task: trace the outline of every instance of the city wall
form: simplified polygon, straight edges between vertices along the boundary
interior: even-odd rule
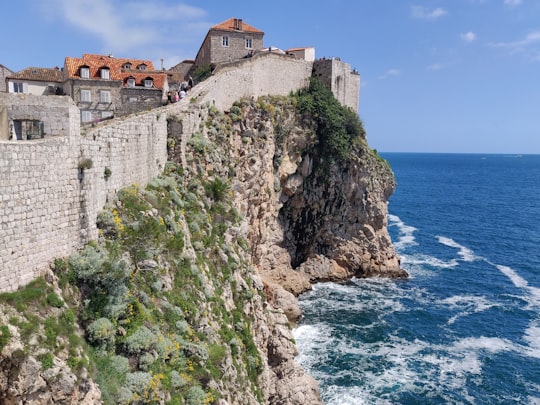
[[[167,120],[174,115],[181,128],[181,143],[185,143],[200,126],[199,105],[209,103],[221,110],[228,110],[236,100],[245,97],[256,98],[263,95],[286,95],[307,85],[312,73],[313,62],[295,59],[289,56],[268,53],[218,66],[212,77],[194,87],[182,102],[105,122],[89,127],[80,128],[80,113],[71,98],[62,96],[37,96],[0,93],[0,110],[5,107],[9,119],[35,119],[43,121],[46,135],[43,139],[23,141],[0,141],[0,291],[11,291],[26,284],[45,271],[55,258],[68,256],[98,236],[96,221],[97,215],[107,201],[112,201],[117,191],[134,183],[144,188],[148,181],[160,174],[167,159]]]
[[[9,291],[27,283],[43,272],[55,258],[70,255],[90,240],[97,237],[96,217],[108,198],[112,198],[120,188],[133,183],[142,185],[160,173],[166,160],[166,148],[167,126],[165,113],[160,115],[154,111],[80,131],[80,112],[69,97],[18,95],[0,93],[0,106],[6,106],[10,119],[35,119],[43,121],[45,129],[45,138],[27,141],[0,141],[0,291]],[[105,176],[105,168],[109,168],[110,176]]]

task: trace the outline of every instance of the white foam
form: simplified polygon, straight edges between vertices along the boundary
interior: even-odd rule
[[[421,254],[417,254],[413,255],[402,255],[402,264],[419,265],[428,265],[434,267],[446,269],[456,267],[458,264],[457,260],[454,259],[449,261],[445,261],[432,256]]]
[[[442,300],[441,303],[447,305],[453,309],[459,309],[463,311],[449,319],[448,324],[453,324],[458,318],[472,314],[481,312],[499,305],[489,301],[486,297],[480,296],[457,296],[453,296]]]
[[[409,246],[416,245],[415,236],[413,235],[417,228],[405,224],[398,216],[389,214],[388,218],[390,222],[389,226],[397,226],[399,233],[399,237],[398,241],[394,243],[395,248],[399,251]]]
[[[530,357],[540,359],[540,327],[536,324],[528,327],[525,331],[524,336],[524,340],[529,344],[524,350],[524,354]]]
[[[380,405],[387,404],[391,404],[392,402],[377,398],[368,391],[357,386],[347,387],[333,385],[326,387],[325,394],[326,399],[325,403],[328,405],[356,405],[375,404]]]
[[[499,265],[495,265],[498,270],[508,277],[517,288],[528,288],[528,283],[525,279],[520,276],[511,268],[507,266]]]
[[[529,307],[540,307],[540,288],[530,286],[527,280],[521,276],[513,269],[507,266],[489,263],[493,265],[506,276],[507,276],[516,288],[524,289],[528,293],[528,297],[522,297],[527,300],[529,304]]]
[[[453,344],[453,348],[457,351],[468,355],[471,353],[476,353],[479,351],[487,351],[491,353],[497,353],[507,351],[516,351],[516,347],[510,340],[501,338],[480,336],[481,337],[472,337],[461,339]]]
[[[458,254],[463,261],[470,262],[481,259],[476,256],[472,250],[458,243],[452,239],[447,237],[441,236],[437,236],[438,242],[446,246],[458,249]]]

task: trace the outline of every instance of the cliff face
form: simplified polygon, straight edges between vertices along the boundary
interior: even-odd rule
[[[372,276],[405,277],[387,232],[387,198],[396,186],[389,165],[370,150],[362,136],[347,146],[350,150],[336,158],[325,153],[314,119],[308,114],[298,114],[297,100],[289,97],[239,101],[225,114],[208,105],[193,105],[188,113],[169,118],[169,158],[173,163],[143,191],[134,186],[120,191],[117,202],[112,203],[98,217],[101,239],[67,260],[57,260],[54,273],[48,274],[45,294],[23,293],[4,294],[0,300],[0,347],[2,351],[0,379],[0,402],[39,404],[111,403],[252,404],[322,404],[316,383],[294,360],[297,353],[290,327],[301,315],[295,296],[309,289],[313,282]],[[24,309],[18,297],[24,297]]]
[[[237,164],[237,171],[235,201],[247,221],[248,237],[252,245],[252,260],[258,271],[275,290],[282,288],[296,295],[310,288],[311,283],[322,281],[338,281],[353,277],[367,277],[378,276],[399,278],[408,276],[399,266],[399,259],[392,245],[387,229],[387,201],[395,187],[394,176],[388,164],[366,145],[365,139],[351,147],[350,157],[327,164],[316,147],[317,141],[313,124],[297,115],[294,108],[283,101],[260,100],[258,104],[243,105],[244,118],[234,125],[233,150]],[[278,297],[286,294],[279,292]]]

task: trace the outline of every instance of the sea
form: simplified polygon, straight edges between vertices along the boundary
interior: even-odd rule
[[[320,283],[299,298],[304,316],[293,332],[299,351],[298,360],[318,382],[324,402],[329,405],[382,404],[540,404],[540,155],[440,154],[383,153],[395,173],[397,188],[389,202],[389,231],[403,267],[411,276],[406,280],[372,279],[353,279],[344,284]]]

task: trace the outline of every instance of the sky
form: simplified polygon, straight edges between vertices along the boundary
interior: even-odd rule
[[[361,73],[359,113],[366,129],[369,145],[381,152],[408,152],[540,154],[540,0],[274,0],[270,2],[201,0],[18,0],[3,3],[0,30],[0,64],[16,72],[28,67],[62,67],[66,56],[81,57],[83,53],[110,54],[120,57],[152,60],[157,68],[168,68],[185,59],[194,59],[209,28],[234,16],[265,32],[264,45],[285,48],[315,46],[316,57],[339,57]]]

